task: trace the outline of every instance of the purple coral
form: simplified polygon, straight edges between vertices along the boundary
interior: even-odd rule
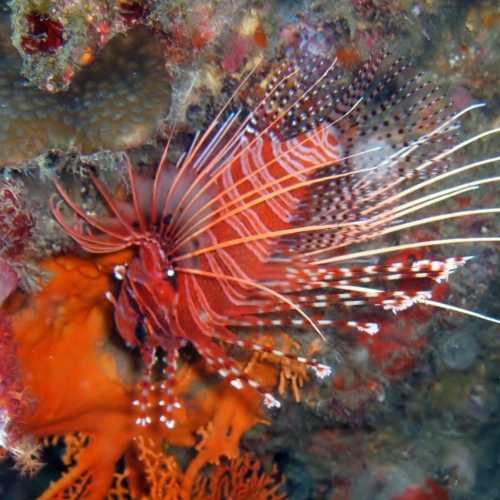
[[[10,259],[15,259],[21,256],[26,248],[26,244],[31,238],[34,222],[25,202],[22,195],[23,191],[22,185],[17,181],[0,181],[0,256]]]
[[[17,355],[17,351],[15,338],[11,323],[4,311],[0,310],[0,459],[8,455],[14,460],[16,467],[24,473],[31,475],[37,472],[41,466],[38,447],[30,436],[23,435],[20,430],[23,419],[32,409],[33,401],[27,394],[21,376]],[[18,280],[17,274],[4,260],[0,259],[0,307],[17,286]]]
[[[0,306],[17,286],[18,278],[16,273],[4,260],[0,259]]]

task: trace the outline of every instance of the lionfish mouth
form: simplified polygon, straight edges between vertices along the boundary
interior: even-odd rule
[[[453,212],[441,207],[463,194],[499,182],[500,176],[477,176],[500,160],[499,155],[462,164],[459,160],[467,147],[500,132],[498,127],[459,141],[461,122],[484,105],[479,103],[454,113],[435,85],[402,61],[391,61],[384,54],[374,56],[350,76],[335,61],[294,59],[265,71],[256,68],[248,74],[204,133],[197,134],[191,146],[175,166],[167,163],[170,138],[157,169],[148,176],[140,176],[128,162],[132,201],[119,202],[98,178],[92,179],[111,215],[104,219],[91,216],[78,206],[58,183],[58,191],[77,219],[76,223],[66,222],[60,203],[52,200],[53,215],[71,238],[90,253],[109,253],[130,247],[140,248],[153,242],[161,249],[156,263],[177,283],[175,307],[152,294],[146,302],[131,284],[138,274],[153,291],[160,283],[144,261],[135,272],[126,271],[114,314],[124,339],[139,322],[154,335],[142,336],[146,368],[143,396],[133,403],[144,411],[136,422],[143,427],[152,422],[145,399],[156,386],[151,380],[151,370],[162,335],[161,317],[168,308],[173,339],[166,350],[164,377],[158,390],[164,391],[159,418],[169,429],[175,425],[174,409],[181,404],[175,395],[178,349],[189,341],[210,367],[237,389],[248,386],[261,393],[266,407],[279,407],[279,401],[245,372],[222,346],[231,346],[286,359],[313,369],[320,378],[331,374],[331,366],[303,356],[297,356],[253,341],[261,332],[312,331],[328,342],[336,328],[348,328],[361,334],[376,335],[381,327],[377,321],[366,321],[366,310],[395,313],[420,305],[456,312],[498,324],[500,320],[436,300],[434,288],[469,260],[469,256],[446,257],[432,256],[432,249],[468,244],[499,243],[500,237],[460,235],[449,238],[421,238],[415,230],[472,217],[498,214],[500,208],[475,208]],[[366,249],[355,249],[360,243],[379,241]],[[345,315],[348,319],[331,319],[330,311]],[[472,172],[473,180],[454,181]],[[393,244],[384,246],[385,236],[391,236]]]

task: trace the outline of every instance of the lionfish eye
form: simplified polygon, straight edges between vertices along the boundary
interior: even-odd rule
[[[167,279],[175,290],[177,290],[177,275],[174,267],[171,263],[169,265],[165,271],[165,275]]]
[[[138,319],[135,329],[135,336],[137,340],[141,343],[144,343],[147,339],[148,335],[147,330],[145,326],[143,321],[139,320]]]

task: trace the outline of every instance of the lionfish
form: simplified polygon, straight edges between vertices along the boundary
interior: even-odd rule
[[[408,242],[353,251],[351,246],[438,222],[500,212],[498,208],[471,209],[411,218],[426,207],[433,207],[483,185],[499,182],[500,177],[487,177],[432,190],[446,180],[500,160],[499,156],[457,166],[456,155],[469,145],[500,131],[497,127],[459,142],[460,120],[483,104],[475,104],[455,113],[434,84],[403,61],[378,54],[349,74],[335,60],[296,58],[262,70],[254,68],[245,77],[205,131],[196,134],[190,147],[175,164],[167,159],[173,133],[153,174],[138,170],[128,159],[129,201],[114,195],[100,178],[92,174],[92,182],[107,206],[106,216],[93,216],[75,203],[59,182],[57,188],[62,199],[51,199],[53,214],[64,230],[87,252],[104,255],[132,247],[136,253],[128,264],[114,266],[114,275],[121,282],[117,296],[107,294],[114,305],[115,325],[127,345],[140,349],[145,367],[142,391],[134,402],[141,412],[135,423],[145,427],[153,421],[146,402],[153,383],[153,370],[162,368],[159,420],[170,429],[175,426],[175,408],[180,405],[174,393],[180,348],[191,344],[206,363],[238,390],[246,385],[261,393],[265,407],[280,407],[280,400],[243,371],[229,351],[267,352],[306,365],[320,378],[330,375],[332,367],[315,359],[290,354],[251,340],[258,331],[310,330],[325,339],[325,329],[348,328],[376,336],[379,326],[376,322],[331,318],[328,312],[336,308],[371,308],[398,312],[419,304],[455,311],[499,323],[493,318],[440,302],[433,297],[433,288],[466,262],[470,257],[382,259],[384,255],[463,243],[500,242],[500,237],[464,237]],[[77,218],[69,223],[61,210],[64,202]]]

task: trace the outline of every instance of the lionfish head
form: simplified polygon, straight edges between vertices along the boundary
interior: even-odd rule
[[[121,283],[117,300],[109,293],[108,298],[114,303],[115,322],[122,337],[128,346],[146,348],[146,346],[163,348],[165,351],[175,346],[172,334],[173,329],[171,325],[179,295],[178,291],[177,274],[170,258],[165,255],[157,241],[153,240],[139,246],[137,253],[129,263],[115,265],[113,270],[114,278]]]

